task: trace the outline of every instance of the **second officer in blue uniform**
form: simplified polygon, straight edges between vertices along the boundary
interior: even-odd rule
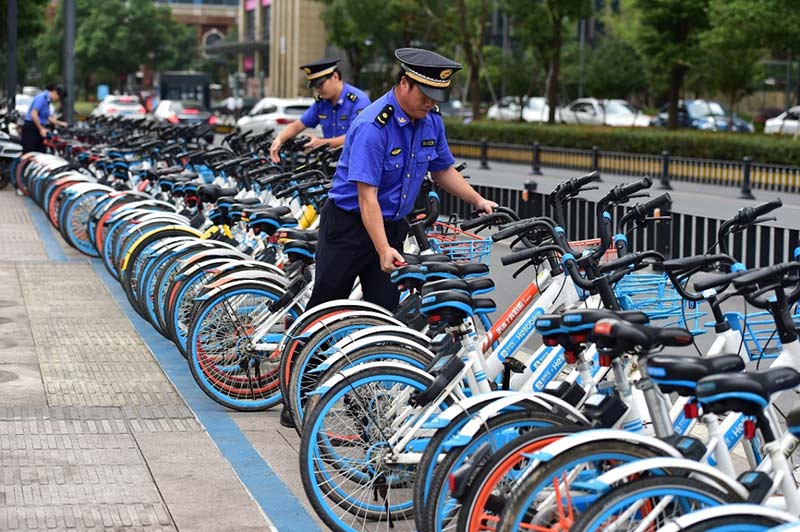
[[[412,48],[400,48],[394,53],[401,67],[395,86],[361,113],[348,132],[328,200],[322,211],[316,256],[315,283],[307,309],[327,301],[349,297],[356,278],[360,280],[365,299],[391,310],[398,305],[399,293],[389,280],[389,274],[403,258],[400,253],[409,228],[405,218],[412,210],[425,175],[429,171],[441,188],[469,203],[480,213],[490,213],[496,204],[485,199],[472,188],[454,167],[454,159],[449,149],[442,119],[436,110],[436,103],[446,101],[452,77],[462,66],[434,52]]]
[[[306,75],[309,87],[317,91],[315,101],[301,117],[290,124],[276,137],[270,148],[271,161],[278,163],[280,148],[286,141],[295,137],[307,128],[314,128],[320,124],[323,134],[323,139],[312,135],[305,147],[306,151],[328,143],[333,149],[342,145],[349,127],[358,115],[371,101],[363,91],[343,81],[337,65],[341,59],[321,59],[300,67]]]

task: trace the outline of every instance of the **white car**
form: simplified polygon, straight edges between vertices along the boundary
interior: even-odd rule
[[[91,112],[91,116],[119,116],[135,118],[145,118],[146,110],[135,96],[124,96],[108,95]]]
[[[561,109],[561,121],[568,124],[576,124],[637,127],[649,127],[651,120],[651,116],[638,112],[624,100],[616,99],[600,100],[592,98],[583,98],[574,101]]]
[[[775,117],[769,119],[765,121],[764,133],[769,134],[788,134],[793,135],[798,132],[798,125],[800,122],[800,106],[795,106]]]
[[[516,97],[503,97],[497,104],[493,105],[488,109],[487,118],[495,120],[519,120],[520,116],[520,109]],[[525,106],[522,111],[522,117],[523,121],[540,123],[547,122],[549,117],[549,106],[544,97],[531,97],[525,102]],[[555,120],[560,122],[560,111],[557,107]]]
[[[240,118],[237,122],[237,129],[243,131],[251,131],[255,134],[259,134],[269,129],[273,129],[276,135],[290,124],[301,117],[306,110],[314,103],[314,98],[294,98],[290,99],[267,97],[259,101],[246,116]],[[318,126],[312,129],[307,129],[303,132],[322,136],[322,129]]]

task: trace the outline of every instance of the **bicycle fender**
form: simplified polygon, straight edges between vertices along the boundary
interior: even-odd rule
[[[372,317],[378,319],[387,319],[387,325],[404,326],[404,324],[393,317],[383,313],[359,310],[353,310],[335,314],[327,317],[314,324],[304,332],[304,334],[311,335],[325,327],[329,327],[344,319],[348,319],[354,316],[363,317]]]
[[[662,469],[682,469],[691,471],[709,481],[737,494],[745,501],[748,495],[748,490],[735,479],[723,473],[710,465],[683,458],[656,457],[636,461],[618,466],[594,479],[583,483],[589,488],[599,493],[604,493],[609,490],[620,481],[624,480],[632,475]]]
[[[372,327],[362,330],[372,332],[373,334],[352,342],[352,337],[347,337],[343,339],[328,350],[332,354],[328,357],[314,369],[310,370],[310,373],[318,373],[323,372],[330,368],[333,364],[345,357],[352,355],[357,350],[377,344],[382,343],[390,343],[408,348],[426,356],[431,360],[436,356],[426,347],[410,339],[388,334],[375,334]]]
[[[541,396],[547,394],[529,394],[517,392],[513,395],[502,398],[495,401],[485,407],[475,414],[457,433],[447,440],[447,445],[451,447],[460,447],[468,444],[479,431],[484,427],[487,420],[501,413],[511,407],[517,407],[521,408],[532,407],[543,410],[549,413],[557,413],[551,404],[546,401],[542,400]],[[585,421],[584,417],[580,416],[579,421]]]
[[[227,269],[237,266],[248,266],[263,271],[268,271],[275,275],[285,279],[286,275],[284,271],[272,264],[250,259],[252,260],[238,260],[220,269],[220,273],[224,272]]]
[[[121,271],[127,270],[129,259],[133,251],[146,239],[160,232],[177,230],[186,233],[186,236],[198,236],[200,235],[199,231],[187,226],[179,225],[170,225],[159,227],[145,233],[141,236],[130,246],[122,264]]]
[[[532,458],[540,462],[548,462],[556,456],[571,449],[587,443],[609,441],[622,441],[652,449],[669,457],[682,458],[681,454],[672,446],[654,437],[620,430],[608,429],[592,429],[564,437],[531,455]]]
[[[659,531],[668,532],[679,532],[692,526],[713,518],[724,517],[736,512],[743,510],[748,514],[779,520],[784,520],[787,524],[792,523],[791,528],[784,525],[770,529],[775,531],[780,530],[798,530],[797,518],[798,517],[778,509],[754,504],[741,504],[728,504],[719,506],[715,506],[692,512],[673,519],[659,528]]]
[[[246,280],[263,280],[274,284],[284,289],[289,285],[288,281],[285,276],[279,276],[270,271],[258,270],[254,269],[244,271],[234,272],[220,276],[206,286],[213,288],[225,285],[233,281]],[[224,267],[220,272],[224,273]],[[230,263],[226,262],[226,266]]]
[[[359,300],[339,299],[323,303],[307,310],[314,310],[306,314],[305,312],[296,319],[285,332],[283,338],[279,344],[278,349],[283,353],[290,341],[296,339],[301,336],[299,332],[304,331],[302,336],[306,336],[306,330],[309,326],[309,316],[316,314],[318,310],[330,310],[332,311],[345,309],[342,313],[357,309],[368,310],[381,313],[385,315],[392,315],[389,311],[377,305]]]
[[[491,392],[466,398],[445,409],[442,413],[426,421],[422,428],[429,429],[437,429],[446,427],[460,414],[477,405],[484,403],[488,404],[498,400],[502,400],[503,398],[516,395],[518,392],[510,390],[497,390]]]
[[[323,383],[314,390],[308,393],[308,395],[323,395],[337,384],[346,379],[353,379],[358,377],[357,373],[366,371],[373,368],[377,368],[396,367],[391,363],[377,361],[363,364],[345,370],[332,377],[327,381]],[[434,377],[425,371],[411,366],[403,366],[405,370],[415,374],[425,381],[433,384]]]
[[[273,284],[259,280],[238,280],[210,290],[206,293],[194,298],[194,301],[205,301],[215,296],[223,290],[232,289],[242,286],[250,285],[254,288],[262,288],[271,292],[280,291],[280,289]]]

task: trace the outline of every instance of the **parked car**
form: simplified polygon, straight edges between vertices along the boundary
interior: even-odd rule
[[[520,116],[520,106],[516,97],[503,97],[497,104],[493,105],[488,109],[487,118],[497,120],[519,120]],[[522,119],[526,122],[547,122],[549,117],[549,106],[544,97],[530,97],[525,101],[525,106],[522,110]],[[556,108],[556,122],[560,121],[560,109]]]
[[[769,134],[788,134],[793,135],[798,132],[798,125],[800,122],[800,106],[795,106],[783,112],[777,116],[766,120],[764,128],[764,133]]]
[[[23,118],[26,114],[34,97],[26,94],[15,94],[15,109]],[[52,115],[52,109],[51,112]]]
[[[110,117],[117,116],[121,116],[135,118],[145,118],[146,114],[146,110],[135,96],[115,96],[109,95],[92,110],[91,116],[106,116]]]
[[[213,126],[216,124],[216,117],[198,101],[190,100],[161,100],[153,113],[155,119],[161,121],[166,121],[175,124],[188,124],[207,123]],[[213,132],[210,132],[205,138],[206,141],[213,142]]]
[[[237,128],[241,131],[251,131],[257,134],[272,128],[276,134],[283,130],[288,125],[301,117],[306,110],[315,102],[313,98],[294,98],[290,99],[267,97],[260,100],[247,115],[237,120]],[[304,131],[322,136],[321,128],[319,126]]]
[[[473,119],[473,114],[470,106],[458,99],[451,99],[438,105],[438,107],[441,115],[445,117],[455,117],[460,118],[465,122],[469,122]]]
[[[679,100],[678,107],[678,127],[710,131],[754,132],[754,125],[734,115],[732,118],[723,105],[715,101],[696,99],[694,100]],[[652,121],[653,126],[666,126],[668,119],[668,104],[661,108],[659,113]]]
[[[616,99],[608,99],[582,98],[574,101],[561,109],[560,118],[563,123],[628,127],[646,127],[650,125],[651,117],[636,110],[626,100]]]

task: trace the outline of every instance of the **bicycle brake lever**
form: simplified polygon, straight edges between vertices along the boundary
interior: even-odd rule
[[[650,194],[646,192],[642,192],[638,193],[628,196],[628,199],[641,198],[650,197]]]
[[[527,262],[512,274],[512,279],[516,279],[523,271],[534,264],[534,260],[531,260]]]
[[[769,221],[777,221],[777,217],[771,216],[765,216],[755,219],[752,223],[752,225],[754,225]]]

